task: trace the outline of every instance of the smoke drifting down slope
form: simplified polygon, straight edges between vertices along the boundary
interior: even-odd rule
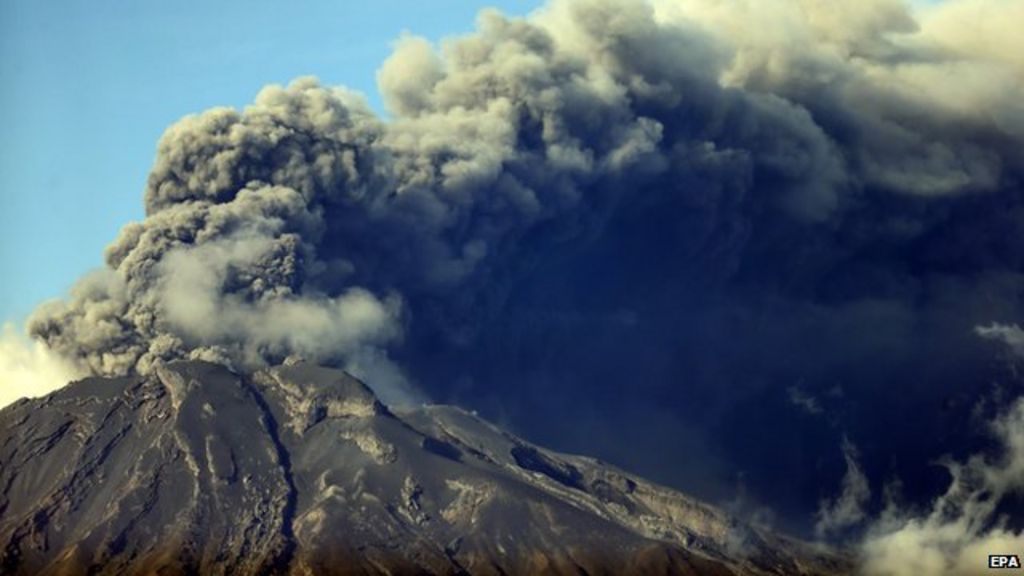
[[[732,483],[741,465],[761,473],[763,495],[784,509],[817,508],[828,471],[789,445],[800,440],[813,455],[834,451],[842,475],[841,436],[856,444],[868,485],[896,475],[917,490],[929,461],[996,412],[991,406],[971,411],[996,378],[1004,401],[1022,391],[973,328],[1022,318],[1024,127],[1024,51],[1010,23],[1024,20],[1021,1],[963,0],[918,15],[900,1],[876,0],[843,6],[817,1],[719,2],[558,1],[525,20],[482,13],[478,31],[435,48],[421,38],[403,38],[379,72],[379,86],[393,118],[380,120],[357,95],[307,79],[265,88],[245,110],[217,109],[183,119],[164,134],[146,190],[146,219],[127,226],[108,250],[106,268],[80,281],[67,301],[42,306],[29,323],[32,335],[96,375],[150,374],[170,359],[205,359],[247,369],[276,364],[292,354],[346,369],[368,381],[388,404],[456,398],[498,407],[514,422],[538,421],[536,436],[595,439],[582,421],[626,420],[607,450],[629,453],[646,426],[664,425],[702,468],[675,464],[660,476],[715,492]],[[769,409],[796,381],[819,420],[782,419]],[[890,439],[910,409],[921,415],[908,433]],[[865,518],[858,507],[883,505],[868,494],[846,518]],[[777,429],[754,444],[749,431]]]

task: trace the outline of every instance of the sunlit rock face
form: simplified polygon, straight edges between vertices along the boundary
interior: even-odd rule
[[[0,568],[3,574],[384,574],[633,574],[841,574],[851,569],[846,557],[739,523],[718,510],[593,459],[555,453],[530,444],[456,407],[428,406],[399,410],[386,408],[366,385],[343,372],[298,362],[241,376],[218,364],[177,361],[147,377],[89,378],[41,399],[19,402],[0,412]]]

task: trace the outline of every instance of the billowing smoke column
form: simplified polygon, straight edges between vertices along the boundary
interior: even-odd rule
[[[377,386],[390,402],[429,397],[466,400],[572,448],[596,442],[634,467],[689,487],[734,486],[738,462],[764,474],[765,497],[792,509],[832,497],[786,480],[798,469],[813,487],[840,476],[852,453],[863,454],[866,476],[897,475],[906,479],[969,419],[970,407],[1005,370],[974,327],[1024,318],[1020,300],[1024,259],[1024,46],[1011,23],[1024,21],[1024,1],[956,0],[918,15],[896,0],[837,3],[817,0],[640,2],[578,0],[557,2],[523,21],[485,11],[475,34],[447,42],[440,51],[419,38],[404,37],[377,77],[392,119],[379,120],[356,95],[306,79],[266,88],[246,110],[216,109],[180,121],[164,134],[146,192],[146,219],[127,226],[107,252],[107,268],[79,282],[69,300],[39,309],[29,329],[55,350],[100,374],[146,373],[160,362],[183,357],[215,359],[242,369],[280,361],[292,354],[347,367]],[[627,447],[656,431],[704,465],[662,468],[666,459]],[[923,414],[911,431],[893,440],[859,422],[869,413],[882,428],[905,425],[908,409]],[[833,455],[831,468],[786,448],[793,441]],[[916,454],[911,463],[885,461],[886,452]],[[1018,379],[1001,382],[1003,393],[1020,392]],[[855,506],[869,505],[864,480]],[[786,399],[815,408],[802,416]],[[775,430],[750,442],[750,429]],[[851,449],[834,449],[845,434]]]
[[[252,366],[297,352],[317,360],[376,364],[385,361],[381,347],[400,338],[403,302],[423,296],[472,300],[491,285],[487,270],[519,256],[516,243],[542,225],[568,236],[596,234],[618,203],[663,202],[662,196],[677,197],[699,209],[744,211],[741,200],[755,178],[775,179],[777,190],[748,203],[785,204],[801,217],[826,218],[845,180],[842,163],[827,137],[804,110],[776,97],[720,88],[716,81],[718,56],[700,34],[657,23],[648,7],[637,4],[567,5],[537,22],[509,21],[495,14],[484,15],[480,34],[452,44],[443,60],[423,41],[406,39],[380,72],[381,86],[397,119],[386,124],[376,119],[356,97],[306,80],[264,90],[245,112],[220,109],[182,120],[164,135],[146,192],[146,220],[127,226],[107,254],[108,270],[81,282],[70,302],[39,311],[30,329],[54,348],[84,362],[97,374],[147,373],[157,362],[184,356],[217,359]],[[562,38],[544,25],[561,27],[562,10],[585,17]]]
[[[146,194],[146,220],[128,225],[107,252],[108,269],[80,281],[70,303],[41,308],[29,328],[56,349],[86,364],[91,371],[101,374],[149,373],[158,362],[185,357],[210,359],[247,369],[297,353],[322,361],[346,361],[369,370],[396,372],[379,348],[400,336],[401,295],[394,293],[375,294],[361,286],[353,261],[343,255],[359,250],[360,236],[374,233],[370,211],[390,179],[375,147],[383,127],[346,93],[321,88],[311,81],[300,81],[288,89],[267,88],[253,107],[242,114],[229,110],[215,110],[183,120],[164,134]],[[365,221],[370,228],[356,232],[343,224],[343,220]]]

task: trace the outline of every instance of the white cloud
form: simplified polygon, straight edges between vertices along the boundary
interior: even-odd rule
[[[946,462],[952,479],[947,492],[934,501],[929,512],[922,516],[909,513],[891,505],[869,532],[861,548],[863,573],[870,576],[905,576],[926,574],[936,576],[964,576],[988,574],[987,559],[988,554],[1020,553],[1024,548],[1024,533],[1010,529],[997,514],[998,505],[1007,495],[1024,492],[1024,399],[1019,399],[1009,411],[993,423],[992,430],[1002,445],[1002,453],[994,460],[976,454],[965,463]]]
[[[84,374],[74,364],[60,357],[40,342],[31,340],[19,332],[13,323],[4,323],[0,337],[0,409],[22,398],[43,396],[61,387]]]

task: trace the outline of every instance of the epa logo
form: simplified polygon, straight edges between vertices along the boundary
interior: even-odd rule
[[[1019,556],[1015,555],[988,555],[988,567],[992,569],[1020,569],[1022,565]]]

